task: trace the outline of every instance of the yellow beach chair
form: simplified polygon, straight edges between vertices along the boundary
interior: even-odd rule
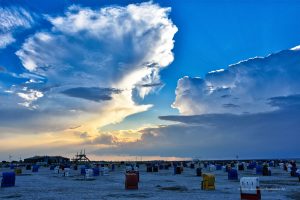
[[[202,176],[203,179],[201,183],[201,189],[204,190],[215,190],[215,176],[213,174],[203,173]]]
[[[15,168],[14,171],[16,175],[21,175],[22,173],[22,169],[20,168]]]

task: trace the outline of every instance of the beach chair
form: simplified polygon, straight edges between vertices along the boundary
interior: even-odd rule
[[[216,166],[216,170],[222,170],[222,165],[218,164]]]
[[[101,170],[101,175],[104,176],[109,176],[109,168],[107,167],[102,167]]]
[[[86,168],[85,167],[81,167],[80,169],[80,173],[81,175],[85,175],[86,173]]]
[[[130,173],[126,173],[125,176],[125,189],[138,189],[138,176],[137,174],[133,172],[128,172]]]
[[[181,174],[182,171],[180,166],[174,166],[174,174],[176,175],[177,174]]]
[[[93,170],[91,169],[85,169],[85,179],[93,179]]]
[[[63,176],[68,177],[70,176],[70,168],[64,168],[64,172]]]
[[[22,168],[18,167],[14,169],[15,174],[17,175],[21,175],[22,173]]]
[[[259,185],[259,178],[257,177],[242,177],[240,180],[240,196],[241,200],[261,200],[261,195]]]
[[[33,165],[32,168],[32,172],[38,172],[39,166],[37,165]]]
[[[153,172],[158,172],[159,171],[159,167],[156,165],[154,165],[153,168]]]
[[[238,168],[239,171],[244,171],[244,164],[243,163],[239,163]]]
[[[201,189],[204,190],[215,190],[215,176],[213,174],[203,173],[202,176],[203,179],[201,183]]]
[[[216,170],[216,166],[212,164],[210,164],[209,167],[209,171],[211,172]]]
[[[54,169],[54,173],[57,174],[59,174],[60,170],[59,166],[56,166]]]
[[[200,167],[196,169],[196,175],[198,176],[202,176],[202,167],[201,169]]]
[[[96,168],[93,168],[93,176],[100,176],[100,170],[97,166]]]
[[[263,167],[259,165],[257,167],[256,165],[255,171],[257,175],[262,175],[263,173]]]
[[[191,163],[190,166],[191,169],[194,169],[195,168],[195,164],[193,163]]]
[[[1,187],[10,187],[15,186],[15,173],[13,172],[3,172],[2,175]]]
[[[238,180],[238,173],[236,169],[230,169],[232,170],[228,171],[228,180]]]

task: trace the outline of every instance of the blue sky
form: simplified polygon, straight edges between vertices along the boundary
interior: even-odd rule
[[[145,115],[150,115],[152,120],[156,119],[158,115],[176,114],[177,110],[172,109],[170,106],[174,100],[174,91],[176,87],[178,79],[184,76],[189,76],[193,77],[197,76],[202,77],[208,72],[220,68],[224,68],[229,65],[255,56],[265,56],[271,53],[290,48],[298,45],[300,38],[300,28],[296,19],[300,17],[299,11],[300,7],[300,3],[296,1],[293,3],[285,1],[279,1],[275,2],[269,1],[204,1],[190,0],[188,1],[154,1],[163,6],[168,6],[172,8],[170,16],[174,23],[179,29],[175,36],[175,46],[173,51],[175,55],[175,60],[169,67],[161,72],[161,77],[165,85],[159,93],[147,96],[143,101],[151,103],[158,101],[155,105],[156,110],[148,113],[142,113],[129,117],[127,121],[124,121],[124,126],[129,120],[135,121],[139,118],[145,118]]]
[[[297,115],[289,108],[297,108],[297,96],[300,92],[296,76],[299,72],[299,48],[290,49],[300,44],[300,28],[298,22],[300,5],[299,1],[199,1],[195,0],[181,1],[162,0],[139,4],[144,1],[56,1],[47,2],[33,1],[0,1],[0,68],[0,110],[1,114],[0,133],[5,140],[0,158],[5,159],[9,153],[25,156],[39,152],[43,154],[58,154],[63,148],[68,156],[82,148],[86,148],[96,158],[116,158],[127,156],[147,156],[151,158],[162,156],[166,158],[204,156],[202,157],[233,156],[237,150],[231,149],[219,156],[222,146],[211,153],[202,152],[205,141],[218,146],[224,135],[219,135],[217,140],[211,136],[220,133],[221,117],[229,130],[231,115],[239,115],[243,119],[253,120],[266,117],[266,122],[252,132],[258,132],[269,127],[272,122],[278,122],[278,113],[283,112],[282,116]],[[291,148],[281,156],[298,156]],[[203,144],[193,144],[192,139],[198,137],[204,140]],[[209,126],[214,123],[217,130],[205,129],[198,124]],[[20,140],[33,141],[32,144],[17,146]],[[190,143],[202,153],[185,149]],[[194,135],[196,131],[212,133],[204,138],[199,134]],[[246,157],[257,156],[246,151],[239,153]],[[183,120],[182,116],[204,116],[200,119],[191,117]],[[279,149],[271,149],[265,156],[273,156],[272,152]],[[232,137],[244,141],[243,136],[237,137],[234,132]],[[296,118],[289,126],[294,126],[299,122]],[[165,139],[170,139],[169,143],[158,142]],[[284,106],[283,101],[289,102],[291,106]],[[288,124],[281,121],[283,130]],[[280,141],[281,137],[275,138],[274,143]],[[264,140],[270,136],[261,134]],[[262,58],[247,60],[258,56]],[[273,52],[275,56],[267,56]],[[184,132],[177,134],[175,130]]]

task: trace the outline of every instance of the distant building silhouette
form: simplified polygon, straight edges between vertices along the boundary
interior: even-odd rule
[[[34,164],[39,163],[52,164],[57,163],[62,164],[69,163],[70,161],[70,159],[65,157],[59,156],[36,156],[32,157],[24,159],[25,164],[26,163],[29,163]]]

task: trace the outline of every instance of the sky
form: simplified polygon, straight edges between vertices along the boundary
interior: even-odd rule
[[[107,0],[103,1],[63,0],[43,1],[31,0],[19,1],[15,0],[9,1],[0,0],[0,160],[18,159],[36,155],[59,155],[71,157],[84,148],[91,159],[104,160],[198,159],[243,158],[276,157],[286,158],[299,157],[300,89],[300,27],[298,22],[300,5],[299,1],[202,1],[195,0],[181,1],[164,0],[148,1]]]

